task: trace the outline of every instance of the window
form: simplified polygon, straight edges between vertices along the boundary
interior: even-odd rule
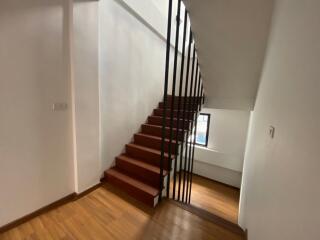
[[[200,115],[198,117],[197,127],[196,142],[197,145],[203,146],[207,147],[208,143],[209,132],[210,118],[210,114],[202,113],[200,113]]]

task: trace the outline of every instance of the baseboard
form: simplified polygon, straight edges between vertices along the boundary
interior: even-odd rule
[[[5,225],[1,227],[0,228],[0,234],[18,226],[32,219],[53,209],[63,205],[72,201],[78,200],[101,186],[102,186],[103,182],[101,182],[83,192],[78,194],[76,193],[72,193],[58,200],[31,213],[24,216]]]
[[[69,202],[75,199],[77,195],[76,193],[72,193],[54,202],[35,211],[22,217],[7,224],[1,227],[0,228],[0,233],[2,233],[11,229],[36,217],[53,209]]]
[[[93,186],[86,190],[81,193],[76,194],[76,196],[74,200],[80,199],[81,198],[93,191],[102,186],[103,184],[102,180],[101,182]]]

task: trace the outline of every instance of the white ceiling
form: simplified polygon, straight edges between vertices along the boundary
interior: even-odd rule
[[[186,6],[189,11],[197,49],[202,74],[207,98],[206,101],[206,106],[212,108],[232,109],[253,110],[255,99],[265,55],[273,7],[273,0],[184,0]]]

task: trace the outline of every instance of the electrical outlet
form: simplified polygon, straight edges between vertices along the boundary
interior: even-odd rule
[[[269,134],[272,139],[274,138],[275,134],[275,127],[271,126],[269,128]]]
[[[68,106],[68,104],[66,103],[54,103],[52,107],[52,110],[55,111],[63,111],[67,110]]]

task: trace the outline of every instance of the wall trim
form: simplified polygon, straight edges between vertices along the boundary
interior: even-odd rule
[[[103,185],[103,183],[101,182],[83,192],[78,194],[74,192],[50,204],[32,212],[20,218],[8,223],[3,226],[0,227],[0,234],[5,232],[18,226],[32,219],[50,211],[56,208],[66,204],[70,202],[75,201],[81,198],[95,190]]]
[[[101,182],[95,185],[80,193],[76,194],[75,199],[74,197],[74,201],[79,199],[85,196],[95,190],[103,185],[103,183]]]
[[[71,201],[76,198],[77,194],[76,193],[72,193],[58,200],[31,213],[24,216],[5,225],[1,227],[0,228],[0,233],[2,233],[18,226],[36,217],[53,209],[60,206],[65,204]]]

